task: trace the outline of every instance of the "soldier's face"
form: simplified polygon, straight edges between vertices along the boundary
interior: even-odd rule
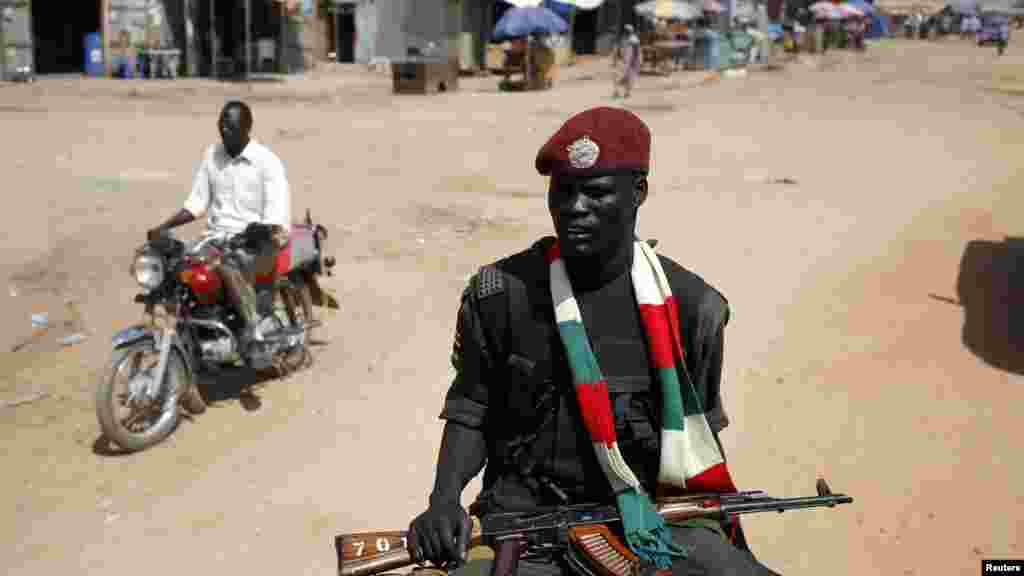
[[[556,176],[551,177],[548,195],[548,205],[563,255],[567,257],[610,257],[621,244],[632,240],[636,209],[633,177],[629,173],[587,178]]]

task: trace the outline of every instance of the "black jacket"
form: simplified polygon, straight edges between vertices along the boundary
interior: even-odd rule
[[[445,399],[441,418],[484,431],[489,449],[480,503],[486,511],[527,510],[538,505],[580,502],[612,502],[612,492],[596,460],[591,443],[579,415],[570,372],[556,327],[549,284],[549,273],[542,249],[554,238],[545,238],[527,249],[481,269],[464,292],[458,318],[452,361],[457,373]],[[730,316],[726,298],[696,275],[665,256],[659,256],[679,309],[686,364],[715,436],[728,424],[720,396],[724,328]],[[619,444],[625,459],[651,494],[656,480],[660,439],[660,399],[655,378],[649,373],[608,379]],[[558,490],[567,494],[569,502],[558,502]],[[636,308],[635,301],[623,304]]]

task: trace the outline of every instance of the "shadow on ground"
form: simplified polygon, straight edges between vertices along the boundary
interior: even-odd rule
[[[207,373],[198,375],[197,383],[200,394],[208,407],[214,407],[225,402],[237,400],[245,410],[251,412],[258,411],[262,406],[262,402],[257,392],[265,384],[280,377],[274,370],[257,371],[247,367],[238,367],[214,373]],[[102,434],[93,442],[92,449],[94,455],[106,457],[117,457],[129,455],[131,452],[120,449]],[[181,421],[192,421],[198,416],[193,416],[183,409],[181,415]]]
[[[1001,242],[978,240],[969,242],[963,252],[957,283],[957,296],[964,313],[962,340],[965,347],[989,365],[1016,374],[1024,374],[1024,238],[1008,238]]]
[[[207,405],[213,406],[226,401],[238,400],[247,411],[254,411],[259,409],[261,405],[257,392],[260,387],[270,381],[279,378],[274,370],[257,371],[247,367],[237,367],[214,373],[199,374],[198,381],[199,391]]]

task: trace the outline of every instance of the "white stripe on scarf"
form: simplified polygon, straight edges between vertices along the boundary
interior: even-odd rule
[[[686,487],[686,470],[702,472],[724,461],[718,450],[712,432],[704,414],[696,414],[684,417],[684,430],[661,429],[661,447],[658,480],[659,484],[665,484],[682,488]]]

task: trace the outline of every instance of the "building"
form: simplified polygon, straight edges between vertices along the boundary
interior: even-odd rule
[[[415,43],[428,38],[447,45],[449,41],[449,33],[460,36],[459,25],[467,6],[488,3],[475,0],[330,0],[331,5],[325,28],[325,35],[332,60],[345,63],[368,63],[378,58],[393,60],[403,60],[409,42]]]
[[[389,40],[380,40],[381,34],[388,35],[388,30],[381,32],[381,26],[388,27],[386,20],[396,11],[395,7],[409,0],[327,0],[329,7],[324,11],[323,34],[325,48],[323,56],[339,62],[368,63],[376,58],[389,56]],[[576,10],[570,19],[572,46],[577,54],[605,53],[610,50],[622,26],[627,23],[635,23],[636,18],[633,9],[639,0],[606,0],[595,10]],[[482,68],[486,61],[487,48],[495,25],[510,5],[500,0],[450,0],[449,4],[456,6],[461,15],[461,28],[456,39],[461,69],[468,71]],[[424,6],[433,4],[421,2]]]
[[[34,67],[34,61],[32,47],[32,27],[31,6],[27,1],[5,0],[0,0],[0,80],[5,80],[13,77],[18,69],[25,66]]]
[[[45,3],[40,0],[0,0],[0,11],[6,15],[0,21],[0,70],[28,63],[37,74],[95,73],[112,75],[148,49],[160,48],[180,51],[180,74],[209,76],[245,71],[247,62],[252,72],[295,73],[311,68],[322,51],[318,2],[314,0],[64,0],[55,11],[56,2]]]
[[[344,63],[368,63],[376,57],[376,42],[378,26],[377,15],[377,0],[333,0],[326,24],[326,31],[328,35],[329,53],[335,55],[330,59]]]

